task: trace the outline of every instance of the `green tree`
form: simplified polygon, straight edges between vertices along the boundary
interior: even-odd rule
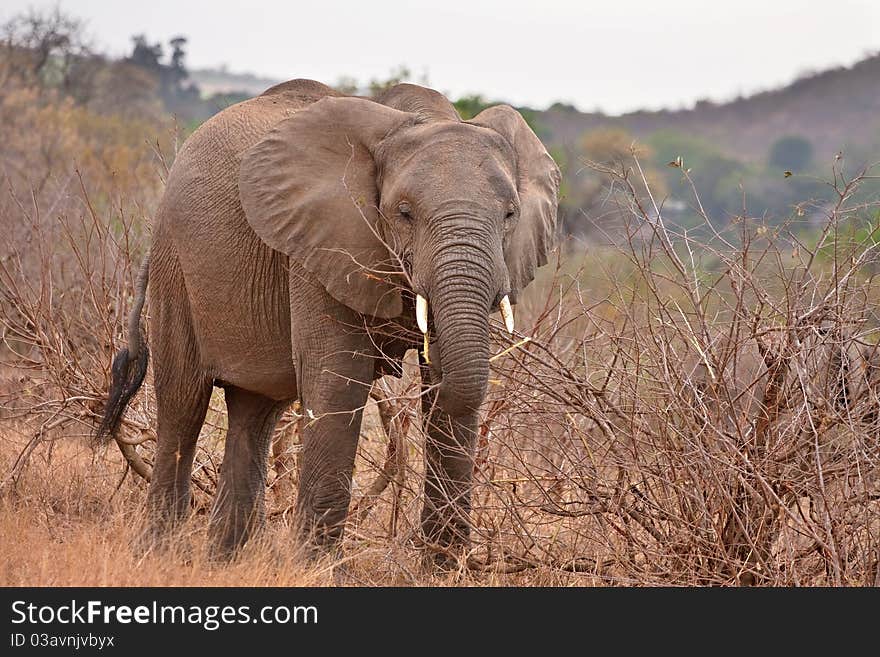
[[[340,93],[348,95],[357,95],[359,91],[359,85],[355,77],[349,76],[340,76],[334,84],[333,87]]]
[[[480,94],[472,94],[460,98],[454,101],[453,104],[463,120],[470,120],[485,109],[493,104],[489,102]]]
[[[771,167],[797,172],[803,171],[809,168],[813,157],[813,146],[809,140],[801,136],[789,135],[779,139],[772,145],[768,159]]]
[[[188,120],[204,118],[205,108],[200,98],[200,92],[196,84],[188,81],[189,75],[185,65],[187,38],[178,35],[169,41],[171,48],[170,60],[167,64],[163,62],[164,50],[161,43],[150,44],[144,34],[132,37],[133,47],[132,52],[127,61],[131,64],[141,68],[157,78],[159,85],[159,94],[166,108]]]
[[[548,107],[548,111],[554,112],[574,113],[578,112],[577,107],[570,103],[565,102],[561,101],[556,101]]]
[[[500,104],[504,104],[504,101],[490,101],[480,94],[473,94],[460,97],[452,103],[463,120],[467,121],[473,118],[484,110],[492,106]],[[526,122],[539,137],[545,137],[544,129],[538,119],[538,113],[530,108],[526,107],[515,107]]]
[[[373,96],[377,96],[388,89],[396,85],[404,82],[408,82],[412,80],[412,72],[408,67],[401,65],[391,71],[390,75],[385,79],[372,79],[368,84],[369,95]]]
[[[100,59],[92,52],[86,36],[83,22],[62,12],[59,7],[45,12],[32,9],[11,18],[0,25],[0,81],[9,75],[32,84],[58,89],[67,94],[81,93],[88,84],[95,69],[95,61]]]
[[[669,130],[662,130],[654,133],[647,140],[656,152],[654,162],[665,171],[667,183],[672,193],[689,202],[693,192],[683,186],[682,170],[677,167],[667,167],[666,164],[681,158],[682,165],[693,181],[703,207],[711,219],[721,223],[728,215],[740,212],[742,200],[738,185],[741,180],[750,173],[746,164],[727,155],[705,139],[688,134]]]
[[[605,127],[585,132],[578,141],[575,147],[554,155],[562,173],[561,200],[559,213],[565,234],[584,234],[590,232],[594,225],[599,225],[608,230],[611,224],[619,222],[622,218],[619,212],[621,206],[609,200],[612,187],[610,177],[596,170],[590,163],[594,163],[615,169],[635,169],[634,155],[639,159],[651,192],[659,201],[666,195],[666,185],[662,172],[652,165],[654,154],[650,147],[636,143],[635,137],[621,128]],[[634,177],[634,186],[639,194],[647,198],[647,191],[642,183]]]

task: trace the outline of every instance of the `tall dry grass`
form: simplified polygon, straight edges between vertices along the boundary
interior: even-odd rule
[[[384,379],[373,388],[357,458],[352,507],[341,557],[309,565],[294,555],[289,526],[296,479],[297,419],[289,413],[278,432],[269,486],[269,524],[265,534],[228,567],[204,560],[204,528],[222,452],[226,416],[221,393],[216,394],[198,446],[193,517],[175,554],[137,554],[128,546],[143,506],[146,482],[129,465],[148,473],[154,444],[152,390],[148,383],[124,416],[127,462],[115,449],[95,450],[89,441],[103,403],[112,355],[122,344],[134,277],[149,238],[149,224],[175,144],[170,126],[97,118],[86,109],[24,87],[0,98],[4,166],[0,206],[3,363],[0,378],[0,519],[3,584],[194,585],[430,584],[595,585],[880,585],[880,507],[876,291],[878,207],[856,195],[868,172],[845,175],[842,159],[835,162],[827,197],[795,207],[787,220],[771,224],[748,214],[722,220],[705,216],[685,168],[679,164],[698,222],[686,230],[666,224],[635,159],[631,168],[595,167],[611,184],[605,206],[616,220],[596,222],[607,231],[601,249],[566,242],[516,310],[520,334],[510,338],[495,324],[490,393],[483,409],[475,467],[473,548],[456,573],[440,578],[421,569],[417,550],[423,439],[419,428],[417,366],[408,361],[402,379]]]

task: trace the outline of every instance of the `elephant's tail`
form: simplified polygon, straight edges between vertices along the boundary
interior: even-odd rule
[[[134,303],[129,316],[127,330],[128,345],[117,353],[112,363],[111,384],[101,422],[96,433],[96,441],[102,443],[115,437],[125,409],[131,399],[141,386],[146,375],[149,358],[149,350],[141,324],[141,317],[145,301],[149,275],[149,253],[142,264],[136,283]]]

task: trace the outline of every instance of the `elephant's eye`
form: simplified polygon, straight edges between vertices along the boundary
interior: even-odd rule
[[[515,220],[517,215],[517,207],[514,205],[510,205],[506,211],[504,216],[505,224],[508,225],[512,224]]]
[[[409,202],[405,201],[401,201],[398,206],[398,210],[402,216],[408,219],[411,219],[411,206]]]

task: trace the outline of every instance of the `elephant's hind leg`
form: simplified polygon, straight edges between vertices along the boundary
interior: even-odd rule
[[[159,242],[154,244],[150,267],[150,304],[152,311],[150,327],[157,409],[157,447],[147,502],[147,527],[142,536],[142,549],[162,544],[171,532],[188,515],[191,497],[191,475],[197,440],[210,400],[212,381],[201,366],[184,284],[176,256]]]
[[[184,342],[156,340],[154,365],[156,382],[157,440],[156,455],[147,500],[147,528],[142,537],[142,548],[159,546],[168,536],[189,515],[192,469],[196,446],[211,396],[212,382],[199,370],[198,363],[186,351]]]
[[[147,529],[143,537],[147,543],[144,547],[160,543],[172,532],[189,513],[191,497],[191,475],[197,440],[209,403],[212,386],[211,381],[185,370],[194,369],[192,364],[169,373],[168,363],[156,358],[157,435],[158,441],[152,477],[147,500]],[[172,374],[176,381],[167,381]]]
[[[211,518],[210,530],[212,555],[216,558],[230,558],[265,521],[265,506],[264,502],[267,477],[267,460],[272,433],[280,415],[288,403],[275,401],[267,397],[232,386],[226,386],[225,393],[228,416],[228,429],[219,485]]]

